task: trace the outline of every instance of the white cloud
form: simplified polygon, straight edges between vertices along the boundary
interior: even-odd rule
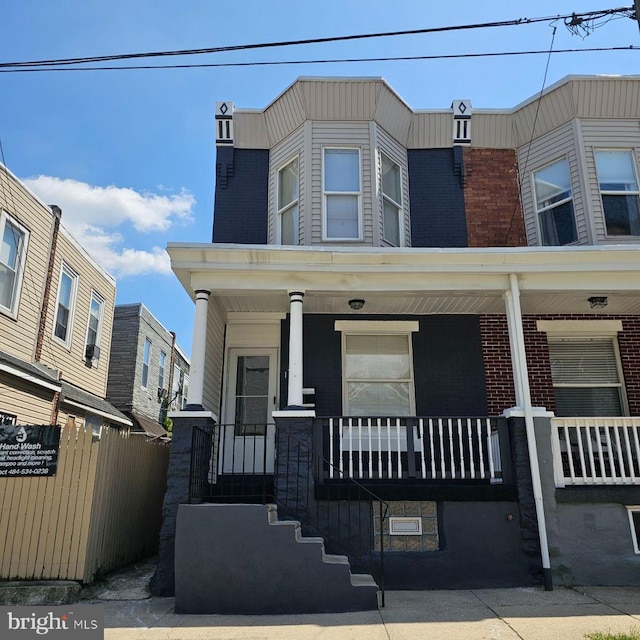
[[[99,263],[110,272],[119,277],[152,273],[171,273],[170,262],[165,250],[159,247],[141,248],[144,243],[141,234],[152,232],[166,232],[175,222],[184,223],[191,221],[191,213],[196,201],[192,194],[184,190],[180,194],[163,195],[147,192],[140,193],[132,189],[112,186],[101,187],[74,180],[41,175],[23,180],[44,202],[59,205],[63,212],[62,223]],[[127,223],[131,224],[137,233],[124,234]]]

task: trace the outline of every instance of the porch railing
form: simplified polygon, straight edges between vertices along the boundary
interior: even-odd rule
[[[640,418],[624,417],[569,417],[552,419],[552,440],[554,451],[554,466],[556,487],[562,487],[569,485],[640,485]]]
[[[434,481],[455,480],[502,483],[502,468],[497,419],[484,417],[446,417],[442,418],[424,417],[333,417],[317,419],[322,421],[324,445],[329,464],[325,471],[325,479],[331,480],[345,477],[360,479],[391,480],[414,479]]]

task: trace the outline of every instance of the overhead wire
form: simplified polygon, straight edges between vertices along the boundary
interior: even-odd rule
[[[452,54],[442,54],[411,56],[400,56],[352,58],[262,61],[242,62],[204,63],[159,65],[129,65],[107,66],[77,67],[62,67],[48,66],[41,68],[24,67],[16,68],[0,68],[0,73],[28,73],[62,71],[107,71],[130,70],[219,68],[226,67],[249,67],[318,64],[353,63],[407,61],[459,59],[469,59],[473,58],[549,54],[548,49],[537,50]],[[617,51],[640,51],[640,46],[628,45],[628,46],[567,49],[560,49],[553,51],[554,54]]]

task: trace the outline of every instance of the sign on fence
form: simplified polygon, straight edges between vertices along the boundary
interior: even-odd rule
[[[55,425],[1,425],[0,430],[0,477],[55,476],[57,467],[61,428]]]

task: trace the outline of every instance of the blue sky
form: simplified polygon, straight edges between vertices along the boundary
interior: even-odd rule
[[[215,180],[214,107],[216,100],[232,100],[240,108],[263,108],[298,76],[383,76],[413,109],[449,108],[453,99],[470,98],[475,108],[509,108],[541,91],[547,55],[492,58],[130,71],[83,71],[0,74],[0,133],[7,166],[47,202],[62,206],[64,223],[117,279],[117,303],[143,302],[167,328],[177,332],[179,344],[190,353],[194,305],[170,271],[165,249],[167,242],[210,242]],[[248,0],[232,3],[213,0],[4,0],[0,29],[0,62],[212,47],[541,17],[633,5],[602,0],[542,0],[516,3],[496,0],[437,3],[424,0],[328,0],[298,3],[281,0]],[[168,59],[161,62],[189,63],[406,56],[549,49],[553,28],[543,24],[356,41]],[[640,51],[553,54],[549,67],[547,86],[569,74],[631,74],[640,72]],[[557,25],[553,49],[640,45],[639,24],[625,17],[602,25],[585,38],[572,35],[560,20]]]

